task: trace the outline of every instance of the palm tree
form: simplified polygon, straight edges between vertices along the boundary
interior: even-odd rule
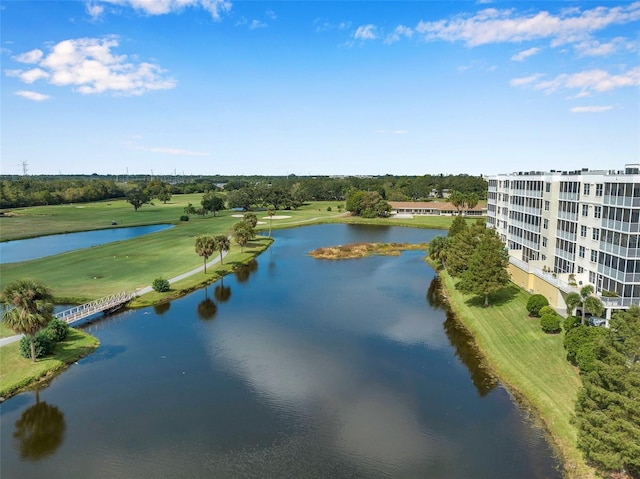
[[[254,231],[250,224],[244,221],[242,221],[234,224],[232,233],[233,237],[237,244],[241,246],[241,252],[243,252],[243,249],[254,235],[253,231]]]
[[[443,236],[435,236],[429,243],[429,257],[437,261],[439,261],[443,268],[445,266],[445,262],[450,242],[450,238]]]
[[[207,260],[216,250],[214,237],[207,235],[201,235],[196,238],[195,249],[196,253],[204,258],[204,272],[206,275],[206,266]]]
[[[268,211],[269,221],[269,237],[271,237],[272,223],[272,219],[275,214],[275,212],[274,210],[270,208]]]
[[[4,289],[0,297],[3,307],[3,320],[5,324],[17,333],[30,336],[31,360],[35,363],[35,350],[34,337],[37,332],[46,327],[53,318],[53,293],[42,283],[32,279],[21,279],[8,284]]]
[[[461,213],[461,210],[464,205],[466,201],[465,195],[462,193],[458,191],[455,190],[451,192],[449,199],[452,205],[457,209],[458,215],[462,214]]]
[[[187,206],[184,209],[184,214],[188,216],[195,215],[197,212],[196,208],[194,207],[192,203],[189,202]]]
[[[223,264],[223,251],[230,251],[230,241],[227,235],[217,235],[214,239],[215,246],[214,249],[220,252],[220,263]]]
[[[604,305],[600,299],[592,295],[594,289],[592,285],[587,285],[580,289],[580,293],[569,293],[565,300],[567,307],[567,312],[570,316],[578,306],[581,306],[582,320],[582,324],[586,323],[585,313],[587,309],[594,315],[599,316],[604,312]]]

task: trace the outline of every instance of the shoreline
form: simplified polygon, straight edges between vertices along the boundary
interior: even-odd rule
[[[531,420],[540,425],[543,429],[550,445],[560,463],[563,476],[569,479],[594,479],[598,477],[595,470],[588,465],[579,452],[575,443],[567,442],[565,437],[556,430],[556,421],[545,414],[537,401],[523,390],[518,380],[502,368],[499,364],[499,353],[483,345],[476,328],[472,328],[474,319],[467,316],[452,300],[462,300],[462,295],[448,284],[444,276],[452,283],[452,278],[445,272],[439,270],[437,265],[427,258],[427,263],[434,269],[435,273],[440,279],[440,288],[444,298],[445,307],[449,310],[459,324],[467,331],[474,340],[474,346],[478,351],[494,376],[500,381],[514,401],[529,415]]]

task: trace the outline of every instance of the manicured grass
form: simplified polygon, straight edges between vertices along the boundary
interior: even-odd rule
[[[49,376],[90,353],[98,347],[99,343],[96,338],[74,328],[70,328],[67,338],[63,341],[57,344],[53,355],[45,358],[40,359],[33,363],[28,359],[21,356],[19,350],[19,342],[4,346],[0,350],[0,395],[5,398],[18,392],[23,388],[41,379]]]
[[[3,321],[0,321],[0,338],[3,338],[16,335],[16,333],[11,329],[6,326],[5,326]]]
[[[35,236],[55,232],[90,230],[110,226],[112,218],[124,225],[174,222],[177,226],[164,231],[128,240],[24,262],[0,265],[0,288],[17,279],[29,277],[40,279],[51,288],[58,302],[79,303],[123,291],[131,291],[150,285],[157,276],[169,279],[201,265],[203,260],[194,251],[195,237],[199,234],[228,234],[233,224],[240,220],[237,212],[225,211],[204,217],[192,216],[189,222],[176,221],[189,201],[198,206],[202,195],[175,195],[169,203],[142,207],[136,212],[124,200],[76,205],[37,207],[12,210],[17,216],[0,218],[0,229],[3,239],[19,236],[27,231]],[[298,210],[288,211],[279,210],[276,214],[290,217],[270,221],[273,229],[321,223],[340,222],[411,226],[437,228],[448,228],[452,217],[417,217],[413,219],[379,219],[369,220],[347,216],[337,212],[338,202],[311,202]],[[266,212],[258,211],[257,215],[262,224],[258,225],[258,231],[268,231],[269,221]],[[229,261],[235,261],[234,256],[241,249],[232,241]],[[194,288],[202,278],[189,282]],[[329,205],[333,211],[326,211]]]
[[[596,477],[595,471],[587,465],[576,445],[576,429],[571,423],[576,395],[581,383],[578,373],[567,361],[563,345],[563,334],[551,335],[542,332],[538,319],[529,318],[526,311],[527,293],[513,284],[492,299],[490,308],[482,308],[483,298],[464,295],[455,289],[453,279],[445,272],[439,272],[446,290],[450,305],[458,318],[469,330],[474,337],[479,349],[504,383],[520,398],[524,398],[536,410],[548,429],[562,457],[567,477],[584,479]]]

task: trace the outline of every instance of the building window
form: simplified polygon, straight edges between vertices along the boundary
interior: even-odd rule
[[[595,206],[594,209],[594,217],[597,218],[601,218],[602,211],[602,207],[600,206]]]
[[[600,230],[598,228],[594,228],[592,234],[592,239],[595,240],[599,240],[599,236]]]
[[[578,266],[577,269],[578,274],[580,274],[584,272],[584,268],[580,266]]]
[[[595,196],[602,196],[603,194],[603,184],[596,184],[596,187]]]
[[[548,221],[549,223],[548,219],[543,219],[543,227],[544,229],[548,229]]]
[[[583,194],[585,195],[589,195],[590,193],[590,184],[586,183],[583,186]]]
[[[542,246],[545,247],[547,246],[547,239],[548,238],[544,237],[542,239]]]
[[[551,183],[547,182],[545,185],[545,190],[547,193],[550,192],[551,187]]]
[[[592,271],[589,271],[589,283],[594,284],[596,283],[596,273]]]
[[[588,217],[588,205],[584,204],[582,206],[582,216],[586,217],[587,215]]]
[[[545,211],[549,211],[550,209],[550,202],[545,200],[544,205],[544,207]]]
[[[580,258],[584,258],[585,256],[585,251],[586,251],[584,246],[579,246],[579,256]]]
[[[585,225],[581,225],[580,228],[581,228],[580,232],[580,236],[582,237],[586,237],[587,235],[587,227]]]
[[[593,262],[597,262],[598,258],[598,251],[596,250],[591,250],[591,256],[590,260]]]

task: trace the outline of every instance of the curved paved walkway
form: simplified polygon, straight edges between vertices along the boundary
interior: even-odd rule
[[[178,281],[198,273],[204,270],[204,265],[199,267],[177,276],[168,280],[170,284]],[[3,338],[0,338],[0,347],[19,341],[22,337],[22,335],[16,335],[7,337]],[[135,296],[140,296],[149,292],[153,291],[152,286],[147,286],[142,288],[135,291]],[[205,266],[210,267],[216,264],[221,261],[221,257],[218,253],[214,259]],[[223,252],[222,259],[227,255],[227,252]]]

